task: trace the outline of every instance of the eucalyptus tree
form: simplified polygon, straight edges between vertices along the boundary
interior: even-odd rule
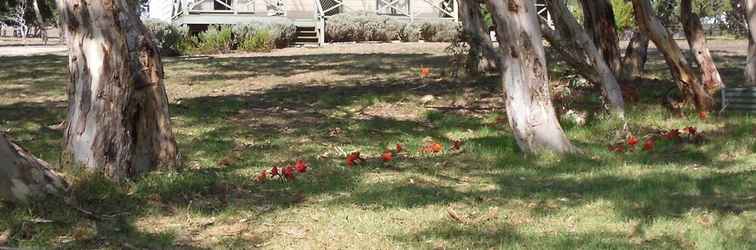
[[[667,30],[655,13],[649,0],[632,0],[637,22],[640,28],[654,43],[663,55],[670,69],[675,82],[685,99],[691,100],[698,111],[704,113],[710,111],[713,105],[713,99],[703,86],[699,78],[689,63],[671,34]]]
[[[496,54],[503,87],[505,94],[504,98],[509,123],[512,128],[514,136],[520,148],[527,153],[537,153],[543,151],[550,151],[558,153],[572,153],[577,151],[566,136],[558,120],[552,103],[549,89],[547,67],[544,47],[537,14],[535,10],[535,0],[487,0],[487,5],[496,28],[496,36],[499,43],[499,49]]]
[[[68,87],[68,112],[64,137],[63,163],[82,166],[90,170],[102,172],[116,181],[138,176],[156,168],[171,168],[179,165],[178,152],[169,117],[167,96],[163,80],[164,74],[159,52],[150,34],[126,0],[88,1],[85,5],[79,0],[60,0],[60,17],[69,52],[68,64],[70,80]]]

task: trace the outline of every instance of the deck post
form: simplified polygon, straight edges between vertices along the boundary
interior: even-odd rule
[[[415,0],[408,0],[409,13],[410,23],[414,23],[414,14],[413,7],[414,9],[414,4],[413,4]]]
[[[453,4],[453,6],[454,12],[453,10],[454,17],[454,21],[458,23],[459,21],[459,6],[458,1],[461,1],[459,0],[452,0]]]

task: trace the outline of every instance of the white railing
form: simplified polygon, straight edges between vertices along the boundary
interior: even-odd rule
[[[545,21],[547,25],[553,29],[554,29],[554,25],[552,17],[549,11],[548,10],[547,4],[543,3],[537,3],[535,4],[536,8],[536,11],[538,16]]]
[[[253,13],[257,12],[256,7],[256,2],[261,1],[265,6],[269,16],[287,16],[287,7],[285,1],[281,0],[234,0],[230,1],[214,0],[201,0],[197,1],[193,0],[174,0],[173,3],[172,19],[176,19],[183,15],[203,13],[231,13],[235,14],[246,13]],[[227,8],[221,10],[202,8],[203,3],[207,4],[209,1],[212,6],[219,5]]]

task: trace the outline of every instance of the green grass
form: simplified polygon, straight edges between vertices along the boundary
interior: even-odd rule
[[[495,77],[460,81],[435,75],[430,79],[417,78],[417,65],[431,66],[433,73],[444,71],[445,56],[438,54],[343,54],[276,56],[240,58],[172,58],[165,61],[174,128],[185,164],[185,169],[154,173],[129,183],[116,185],[95,175],[66,170],[72,189],[73,203],[104,218],[94,221],[58,199],[43,200],[28,207],[0,206],[0,231],[13,230],[8,245],[23,248],[162,248],[379,249],[472,249],[495,248],[509,249],[574,248],[603,249],[753,249],[756,220],[756,120],[752,115],[730,114],[702,121],[695,117],[673,117],[656,102],[657,92],[644,92],[644,101],[627,106],[631,131],[642,135],[658,129],[698,127],[707,138],[704,144],[661,145],[653,152],[611,153],[607,149],[619,124],[593,115],[585,126],[564,123],[569,138],[585,152],[580,156],[522,158],[507,125],[496,121],[503,116]],[[0,89],[25,88],[0,93],[0,125],[33,153],[53,163],[57,163],[63,133],[47,128],[65,118],[65,58],[43,56],[22,58],[0,68]],[[255,175],[264,169],[291,163],[298,158],[311,163],[311,170],[293,182],[254,182]],[[449,147],[452,140],[464,140],[463,152],[428,155],[417,151],[428,137]],[[359,150],[370,159],[366,164],[348,169],[337,148],[347,151]],[[388,167],[378,161],[376,157],[399,142],[408,150]],[[420,99],[427,94],[437,98],[426,106],[455,108],[425,108]],[[38,71],[41,80],[29,80],[21,75]],[[18,90],[30,95],[30,100],[13,99]],[[450,213],[456,214],[463,222],[451,220]],[[52,223],[34,223],[39,217]],[[643,91],[660,89],[646,86]]]

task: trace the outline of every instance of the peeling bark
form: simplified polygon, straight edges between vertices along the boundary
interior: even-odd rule
[[[468,56],[467,67],[470,74],[474,75],[496,68],[495,49],[488,33],[488,29],[485,29],[480,8],[480,3],[476,0],[470,1],[459,1],[458,7],[466,39],[470,47],[470,51]]]
[[[643,77],[645,66],[647,59],[647,52],[649,44],[649,38],[642,32],[635,31],[627,47],[622,63],[621,76],[620,74],[619,80],[622,84],[631,82]]]
[[[67,185],[64,179],[57,173],[51,169],[47,163],[35,157],[19,146],[10,141],[5,134],[0,133],[0,197],[12,202],[19,203],[26,203],[31,198],[35,196],[42,196],[47,194],[58,195],[62,194],[66,190]]]
[[[549,0],[546,5],[555,21],[556,29],[552,30],[542,21],[541,28],[547,40],[556,47],[570,65],[576,68],[580,74],[590,81],[596,84],[600,84],[604,97],[608,100],[611,112],[620,117],[624,117],[624,104],[622,92],[613,71],[604,60],[594,43],[588,35],[580,26],[575,18],[567,8],[566,3],[562,0]]]
[[[699,16],[692,11],[692,7],[691,0],[681,0],[681,20],[690,49],[699,66],[702,77],[702,83],[710,95],[716,94],[724,85],[719,72],[714,62],[710,51],[706,46],[706,37]]]
[[[64,164],[80,165],[90,170],[101,172],[115,180],[122,180],[139,176],[155,168],[171,168],[179,165],[176,143],[171,129],[167,98],[163,82],[163,70],[158,50],[150,34],[139,19],[130,9],[125,0],[88,1],[84,0],[60,0],[61,23],[69,50],[69,74],[71,79],[68,88],[69,105],[63,159]]]
[[[621,52],[619,48],[619,38],[617,34],[614,14],[612,6],[609,0],[580,0],[583,12],[584,20],[583,24],[587,33],[592,37],[594,44],[598,47],[600,54],[604,59],[606,63],[615,75],[619,75],[621,68]]]
[[[499,69],[505,94],[505,100],[509,123],[512,128],[514,136],[520,148],[527,153],[535,153],[543,151],[550,151],[558,153],[573,153],[577,151],[567,138],[559,123],[551,101],[545,55],[538,19],[533,1],[517,0],[488,0],[487,3],[496,24],[497,38],[500,44],[500,51],[497,55],[500,65]]]
[[[756,0],[746,0],[746,17],[748,25],[749,35],[749,42],[747,58],[746,66],[745,71],[746,82],[745,84],[749,86],[756,86]]]
[[[649,0],[632,0],[637,22],[642,31],[653,41],[656,46],[662,53],[668,65],[670,66],[672,74],[678,87],[685,98],[692,101],[698,112],[709,112],[713,105],[713,99],[704,88],[699,79],[682,53],[676,42],[655,14],[650,4]]]

